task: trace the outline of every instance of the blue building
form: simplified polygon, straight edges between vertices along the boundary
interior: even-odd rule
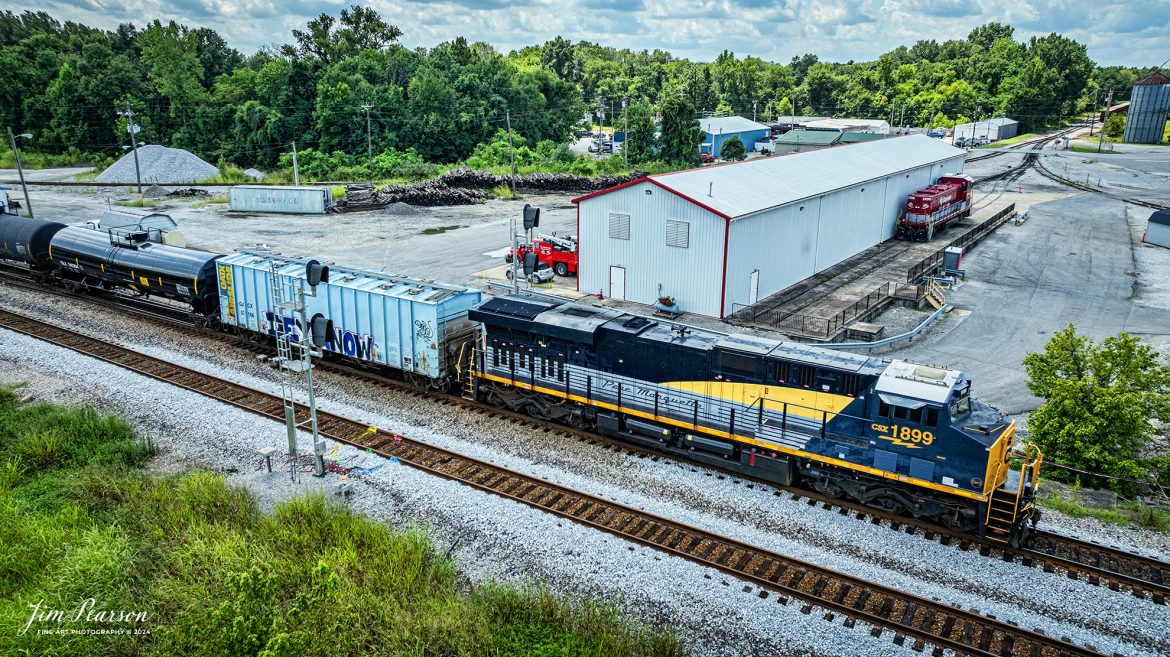
[[[722,143],[733,136],[738,136],[744,144],[746,151],[752,151],[755,143],[768,137],[770,133],[769,126],[738,116],[716,117],[700,119],[700,123],[706,134],[700,148],[700,153],[709,153],[718,159]]]

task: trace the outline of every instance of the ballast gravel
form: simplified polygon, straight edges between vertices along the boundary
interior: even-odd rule
[[[617,453],[561,436],[524,429],[510,423],[327,372],[318,373],[321,407],[405,434],[816,563],[1018,623],[1111,653],[1149,655],[1170,652],[1168,608],[1119,592],[958,550],[776,495],[771,490],[666,459],[656,460]],[[801,613],[801,602],[784,605],[718,573],[499,498],[427,476],[404,466],[382,463],[378,471],[356,476],[353,508],[397,526],[426,523],[440,545],[454,546],[465,571],[473,580],[537,578],[566,593],[618,600],[639,619],[676,625],[699,654],[910,654],[885,638],[871,638],[866,630],[823,621],[823,610]],[[307,477],[294,488],[285,474],[262,472],[256,449],[267,444],[284,449],[281,425],[42,343],[4,332],[0,352],[4,381],[30,380],[33,394],[88,400],[117,410],[159,436],[166,452],[158,459],[175,467],[197,466],[239,470],[228,476],[256,491],[267,503],[321,482]],[[0,292],[1,305],[104,335],[112,335],[149,353],[266,390],[276,390],[274,373],[252,356],[226,344],[128,320],[104,310],[8,289]],[[1069,525],[1059,530],[1108,540],[1090,526]],[[54,387],[73,376],[75,388]]]

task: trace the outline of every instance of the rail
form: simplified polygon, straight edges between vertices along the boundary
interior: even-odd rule
[[[964,234],[952,240],[944,246],[907,270],[906,283],[915,283],[924,276],[935,271],[940,263],[942,263],[946,249],[952,247],[965,247],[975,245],[1006,221],[1009,216],[1015,211],[1015,203],[1012,203]]]

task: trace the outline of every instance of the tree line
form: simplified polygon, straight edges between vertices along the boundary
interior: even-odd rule
[[[442,163],[464,161],[507,128],[534,145],[567,143],[574,128],[603,119],[608,125],[630,125],[629,158],[691,163],[701,134],[694,119],[706,114],[738,114],[766,121],[788,114],[880,117],[902,125],[926,127],[1003,114],[1019,119],[1023,130],[1036,129],[1087,110],[1096,91],[1112,86],[1117,101],[1125,98],[1138,69],[1096,67],[1081,44],[1055,33],[1016,42],[1012,27],[992,22],[972,30],[966,39],[900,46],[870,62],[831,63],[809,53],[782,64],[723,52],[713,62],[695,62],[658,50],[633,51],[559,38],[504,54],[486,43],[459,38],[430,48],[407,49],[398,42],[403,32],[368,8],[356,6],[310,20],[287,44],[244,56],[213,30],[155,21],[141,28],[126,23],[111,31],[56,20],[46,12],[0,13],[0,121],[34,135],[35,149],[52,152],[72,149],[118,155],[128,141],[126,110],[132,110],[145,141],[189,149],[206,159],[264,168],[278,165],[292,142],[325,158],[341,154],[358,163],[371,152],[396,154],[390,159]]]

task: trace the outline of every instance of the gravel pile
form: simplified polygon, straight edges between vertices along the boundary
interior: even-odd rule
[[[219,169],[187,151],[156,145],[147,145],[137,148],[139,166],[142,183],[165,184],[188,183],[220,175]],[[134,153],[128,153],[96,177],[96,183],[136,183],[135,157]]]
[[[318,373],[320,406],[383,427],[810,561],[987,613],[1121,655],[1150,655],[1170,652],[1170,609],[1118,592],[944,546],[774,495],[772,490],[664,459],[652,461],[545,434],[325,372]],[[538,578],[567,593],[596,595],[621,602],[640,619],[677,625],[701,655],[764,654],[918,654],[858,629],[825,622],[819,613],[802,615],[798,604],[781,605],[720,574],[453,483],[434,479],[405,467],[389,465],[357,479],[353,508],[398,527],[426,523],[441,546],[456,545],[462,567],[474,580]],[[252,489],[270,504],[293,491],[286,474],[261,472],[256,447],[283,444],[283,427],[69,352],[0,332],[0,381],[28,380],[35,395],[91,398],[125,413],[163,439],[168,467],[197,466],[240,469],[231,479]],[[72,302],[0,288],[0,303],[21,312],[65,321],[86,331],[118,336],[146,352],[266,390],[278,391],[272,371],[238,350],[221,343],[175,333]],[[1045,524],[1058,530],[1125,545],[1136,541],[1170,554],[1166,535],[1120,529],[1114,537],[1084,521]]]
[[[420,214],[419,209],[409,204],[402,202],[395,202],[385,207],[381,212],[381,214],[398,216],[410,216]]]

